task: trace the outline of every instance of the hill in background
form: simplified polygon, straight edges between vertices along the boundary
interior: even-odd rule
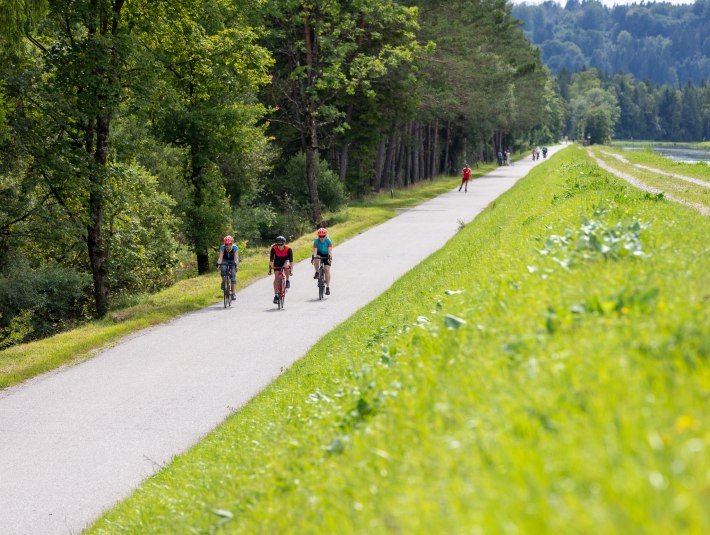
[[[525,36],[541,49],[543,60],[555,74],[563,70],[578,71],[587,67],[596,67],[602,72],[610,74],[621,71],[632,74],[639,80],[647,79],[659,84],[679,85],[689,82],[697,85],[710,78],[710,0],[700,0],[688,5],[674,5],[667,3],[650,3],[608,7],[595,0],[588,1],[568,0],[564,7],[552,1],[537,5],[520,4],[513,6],[513,15],[522,21]]]

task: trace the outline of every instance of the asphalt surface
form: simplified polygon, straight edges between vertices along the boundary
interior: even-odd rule
[[[469,221],[537,164],[529,158],[470,182],[468,194],[452,191],[420,205],[334,248],[332,295],[319,303],[310,263],[296,264],[284,311],[272,304],[272,279],[262,279],[240,291],[231,309],[224,309],[221,302],[158,327],[145,330],[84,363],[49,373],[0,393],[0,534],[58,534],[79,532],[173,458],[189,448],[306,353],[317,340],[390,287],[395,280],[445,244],[457,231],[460,221]]]

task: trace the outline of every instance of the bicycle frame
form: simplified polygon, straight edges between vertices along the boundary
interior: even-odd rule
[[[232,274],[235,267],[231,263],[227,265],[227,270],[225,274],[222,278],[223,292],[224,308],[231,307],[231,284]],[[220,267],[225,264],[219,264]]]
[[[284,271],[287,267],[278,268],[274,267],[273,269],[277,282],[278,293],[277,294],[279,298],[278,307],[279,309],[283,309],[285,300],[286,289],[285,285],[286,277]]]

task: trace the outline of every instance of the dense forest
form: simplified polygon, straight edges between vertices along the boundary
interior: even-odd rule
[[[102,317],[125,295],[158,290],[175,282],[177,269],[193,274],[208,272],[222,236],[233,233],[242,245],[260,243],[282,233],[291,238],[328,221],[328,215],[352,198],[377,190],[411,184],[453,170],[468,161],[489,159],[499,147],[549,142],[562,132],[565,111],[555,89],[555,80],[521,30],[505,0],[312,0],[70,0],[0,0],[0,347],[56,332],[91,316]]]
[[[565,133],[575,139],[587,139],[595,143],[608,142],[611,138],[664,141],[697,141],[710,139],[710,84],[706,83],[696,86],[689,84],[679,87],[636,81],[632,75],[624,74],[605,75],[594,68],[574,73],[563,70],[557,77],[560,93],[565,102],[567,111]]]
[[[550,0],[538,5],[518,4],[513,7],[513,15],[522,21],[525,34],[541,50],[544,61],[555,74],[563,70],[574,72],[593,67],[608,75],[620,72],[629,73],[639,80],[647,80],[656,84],[683,85],[689,82],[697,85],[710,78],[710,0],[696,0],[694,4],[676,5],[660,2],[640,2],[636,4],[607,7],[595,0],[568,0],[564,6]]]

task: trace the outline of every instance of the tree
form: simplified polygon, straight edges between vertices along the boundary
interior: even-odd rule
[[[197,258],[198,273],[209,271],[209,249],[228,227],[230,212],[221,165],[227,160],[265,150],[266,142],[262,126],[257,125],[267,109],[254,98],[259,88],[269,82],[267,67],[272,63],[268,51],[257,43],[259,31],[249,19],[249,2],[234,2],[223,0],[193,1],[187,0],[179,3],[147,3],[133,15],[141,44],[148,51],[154,73],[150,78],[153,82],[149,98],[142,105],[144,116],[149,117],[154,132],[162,141],[185,149],[184,182],[190,195],[178,195],[178,206],[184,217],[184,231],[189,238]]]
[[[337,97],[359,95],[373,97],[376,93],[373,83],[404,62],[411,62],[413,52],[417,47],[413,32],[416,19],[416,10],[404,7],[391,0],[349,0],[338,2],[323,0],[270,0],[266,7],[268,32],[267,40],[276,61],[273,80],[273,100],[278,103],[278,109],[273,121],[283,123],[297,139],[306,157],[306,172],[305,181],[310,203],[310,216],[312,223],[319,224],[322,218],[318,187],[317,167],[318,153],[324,148],[322,134],[325,127],[340,131],[347,121],[347,111],[338,107]],[[396,45],[388,45],[388,41],[396,41]]]

